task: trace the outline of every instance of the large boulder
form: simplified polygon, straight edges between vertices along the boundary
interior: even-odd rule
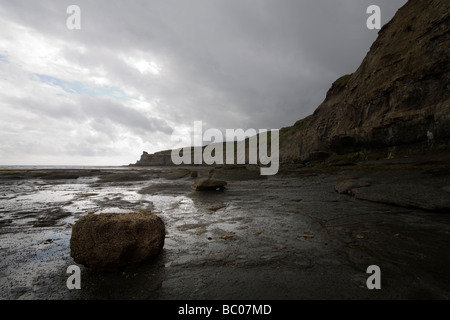
[[[194,184],[194,190],[199,191],[209,191],[220,190],[224,189],[227,184],[227,182],[222,180],[218,180],[207,178],[197,180]]]
[[[151,213],[145,212],[140,212],[136,213],[116,214],[115,213],[89,214],[83,217],[76,222],[72,229],[72,235],[70,241],[71,255],[76,263],[84,265],[94,272],[107,271],[118,271],[128,267],[133,266],[148,260],[158,255],[161,251],[164,245],[165,237],[165,226],[161,218]]]

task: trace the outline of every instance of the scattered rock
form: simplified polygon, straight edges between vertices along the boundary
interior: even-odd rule
[[[233,232],[229,232],[229,234],[224,235],[220,237],[221,239],[226,240],[234,240],[235,236],[235,233]]]
[[[65,173],[61,173],[59,174],[55,174],[41,177],[41,179],[46,180],[63,180],[78,179],[80,176],[77,174]]]
[[[237,238],[236,233],[234,232],[230,232],[219,228],[215,228],[217,229],[212,230],[212,232],[220,237],[220,239],[225,240],[236,240]]]
[[[199,227],[196,232],[196,235],[199,236],[206,232],[206,228],[203,226],[201,227]]]
[[[178,230],[183,231],[189,230],[192,229],[199,229],[208,225],[210,223],[192,223],[188,224],[184,224],[177,227]]]
[[[202,179],[200,179],[195,182],[194,186],[194,190],[199,191],[206,191],[223,190],[227,184],[227,182],[222,180],[218,180],[206,178]]]
[[[119,172],[108,174],[102,175],[99,180],[100,183],[111,182],[119,183],[123,182],[148,180],[149,178],[139,172],[133,172],[129,171],[127,172]]]
[[[314,234],[313,234],[309,232],[304,232],[303,237],[305,239],[312,239],[314,238]]]
[[[348,194],[353,195],[354,193],[353,189],[359,188],[366,187],[370,185],[371,184],[366,181],[362,181],[355,178],[339,178],[335,186],[335,189],[338,193],[343,194]]]
[[[380,184],[371,186],[364,188],[353,189],[354,195],[357,199],[367,200],[369,201],[388,204],[408,208],[417,208],[429,211],[442,212],[450,212],[450,197],[440,189],[418,184],[409,184],[401,183],[399,184]]]
[[[88,193],[84,194],[81,194],[75,195],[79,198],[83,198],[92,197],[99,195],[96,193]]]
[[[226,204],[222,203],[220,203],[216,205],[208,208],[206,209],[211,213],[215,212],[221,209],[226,207]]]
[[[112,213],[94,214],[88,214],[76,222],[72,229],[72,234],[70,242],[71,254],[76,263],[82,264],[89,268],[92,272],[109,271],[118,271],[125,268],[136,265],[157,256],[161,251],[163,247],[165,238],[165,226],[161,218],[153,214],[146,212],[137,212],[139,213],[116,214]]]
[[[260,174],[260,168],[255,166],[233,165],[225,165],[223,166],[218,166],[211,170],[209,174],[209,178],[219,179],[229,181],[240,181],[253,180],[266,179],[267,177]]]
[[[178,169],[174,169],[167,173],[163,175],[163,177],[169,180],[175,180],[187,177],[188,176],[191,174],[191,170],[183,168],[176,168]]]
[[[70,216],[70,213],[62,208],[58,207],[54,207],[56,208],[50,208],[44,211],[42,215],[38,217],[36,221],[32,222],[32,225],[34,228],[49,227],[56,225],[59,220],[67,217]]]
[[[163,194],[167,193],[174,194],[183,194],[190,191],[190,186],[188,183],[184,183],[184,181],[180,181],[179,183],[174,182],[166,183],[154,183],[146,187],[145,187],[138,191],[139,194],[153,194],[151,195],[159,194]]]

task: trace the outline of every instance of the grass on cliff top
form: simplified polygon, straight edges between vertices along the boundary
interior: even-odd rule
[[[333,86],[339,86],[341,87],[346,85],[350,78],[352,74],[347,74],[337,79],[333,84]]]
[[[310,115],[298,121],[292,126],[286,127],[280,129],[280,135],[279,139],[280,145],[288,137],[296,132],[306,129],[308,121],[312,118],[313,115]]]

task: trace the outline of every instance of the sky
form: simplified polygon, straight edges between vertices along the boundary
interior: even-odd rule
[[[378,5],[381,10],[381,25],[386,24],[407,0],[96,0],[0,0],[0,165],[125,165],[136,162],[144,150],[152,153],[184,144],[190,145],[195,121],[202,121],[204,130],[214,128],[223,132],[227,129],[277,129],[291,125],[312,113],[322,101],[334,80],[357,69],[377,36],[378,30],[369,30],[366,25],[368,5]],[[66,13],[70,4],[80,7],[80,29],[68,29],[67,20],[72,21],[72,12]]]

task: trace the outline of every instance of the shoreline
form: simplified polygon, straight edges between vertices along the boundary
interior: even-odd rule
[[[450,299],[450,277],[447,272],[450,261],[446,251],[450,240],[450,211],[438,212],[425,205],[447,204],[450,194],[440,188],[450,185],[450,171],[446,154],[435,157],[404,158],[347,166],[325,166],[321,164],[300,168],[283,168],[277,176],[263,177],[244,167],[214,168],[212,175],[230,182],[223,192],[202,193],[193,191],[194,180],[211,175],[211,167],[159,167],[52,170],[0,171],[0,289],[2,299],[308,299]],[[66,268],[75,264],[70,256],[69,240],[73,223],[86,214],[103,212],[122,213],[140,210],[152,212],[164,219],[167,229],[165,248],[157,258],[132,270],[115,273],[94,274],[81,265],[81,290],[68,290],[65,284],[68,276]],[[377,265],[382,269],[382,290],[368,290],[365,285],[368,276],[365,271],[369,265]],[[192,171],[197,171],[197,178],[190,177]]]

